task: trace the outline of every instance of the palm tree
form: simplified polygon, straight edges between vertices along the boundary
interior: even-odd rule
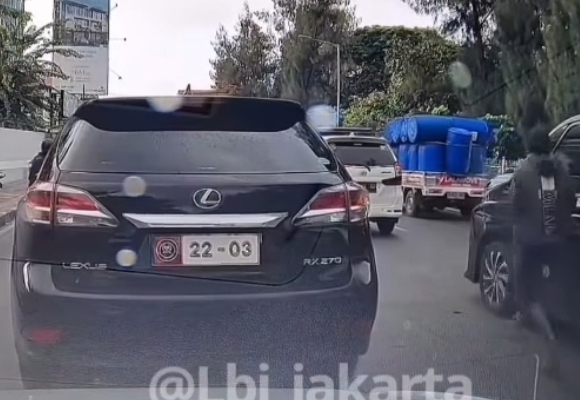
[[[49,95],[51,89],[48,83],[51,78],[68,79],[60,67],[50,60],[55,52],[64,56],[81,57],[75,52],[68,49],[56,48],[48,33],[54,24],[48,24],[38,28],[31,24],[31,17],[30,13],[13,11],[4,6],[0,6],[0,75],[0,126],[20,129],[39,130],[43,129],[46,123],[43,115],[45,111],[50,112],[56,109],[57,101]]]

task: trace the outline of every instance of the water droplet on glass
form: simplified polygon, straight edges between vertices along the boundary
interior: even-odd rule
[[[152,97],[148,99],[149,103],[152,108],[159,112],[172,112],[178,110],[182,106],[183,102],[183,98],[179,97]]]
[[[309,108],[307,112],[307,117],[310,124],[315,128],[321,131],[333,128],[337,126],[337,119],[336,112],[334,108],[328,105],[317,105]]]
[[[133,197],[138,197],[144,195],[146,191],[146,183],[144,179],[138,176],[130,176],[125,178],[122,185],[123,187],[123,191],[126,196]]]
[[[452,82],[456,87],[464,89],[470,87],[472,83],[472,77],[468,67],[462,62],[457,61],[452,63],[449,68],[449,72],[450,78]]]
[[[130,249],[123,249],[118,252],[116,256],[116,260],[118,264],[124,267],[129,267],[135,265],[135,264],[137,260],[137,256],[136,252]]]

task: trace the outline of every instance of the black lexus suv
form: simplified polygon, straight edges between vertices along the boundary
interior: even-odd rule
[[[504,316],[511,316],[515,310],[514,290],[513,231],[512,205],[510,192],[511,174],[504,174],[492,179],[486,188],[484,200],[474,210],[471,217],[471,225],[469,241],[468,265],[465,277],[479,286],[483,302],[491,311]],[[580,269],[578,263],[580,259],[580,210],[573,216],[577,227],[574,241],[562,258],[566,262],[562,265],[545,266],[543,273],[545,283],[542,287],[543,292],[540,298],[544,300],[546,308],[553,319],[580,328],[580,317],[577,311],[580,307]],[[578,185],[577,191],[580,195],[580,115],[567,120],[555,128],[549,135],[556,152],[560,152],[571,161],[571,172]]]
[[[304,108],[292,101],[220,96],[160,98],[113,98],[93,100],[82,105],[64,126],[45,161],[38,178],[18,206],[15,225],[11,285],[15,343],[24,385],[30,387],[142,384],[160,367],[202,365],[208,360],[230,362],[251,360],[257,372],[259,362],[306,363],[333,354],[332,361],[353,362],[367,350],[377,310],[377,274],[368,218],[368,192],[353,182],[322,138],[307,125]],[[132,381],[141,371],[143,380]]]

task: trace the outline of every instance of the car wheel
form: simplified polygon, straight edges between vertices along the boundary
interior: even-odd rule
[[[381,234],[386,236],[391,234],[393,231],[396,224],[396,220],[391,218],[383,218],[377,220],[377,225],[379,230]]]
[[[412,191],[414,190],[409,190],[405,197],[405,213],[409,216],[413,217],[417,217],[419,213],[420,203],[420,194],[417,192]]]
[[[512,253],[508,246],[498,241],[494,241],[487,244],[484,248],[479,258],[479,286],[482,299],[487,308],[499,315],[506,316],[513,312],[514,308],[514,295],[513,290],[514,272],[512,262]]]

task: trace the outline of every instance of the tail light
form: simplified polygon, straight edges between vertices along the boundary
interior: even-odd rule
[[[300,225],[323,224],[345,222],[349,221],[354,222],[361,221],[367,218],[368,214],[369,200],[369,195],[365,188],[355,183],[347,183],[323,189],[316,194],[295,218],[295,224]]]
[[[62,226],[115,226],[119,223],[114,216],[108,211],[95,199],[88,193],[79,189],[51,183],[43,182],[31,186],[24,198],[25,216],[31,223],[48,224],[52,224]]]
[[[394,166],[395,168],[395,174],[398,178],[398,176],[402,176],[402,169],[400,163],[396,162]]]

